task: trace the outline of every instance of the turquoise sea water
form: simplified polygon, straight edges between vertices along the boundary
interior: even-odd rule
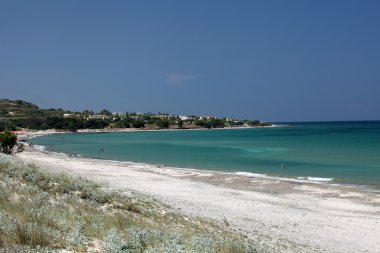
[[[123,161],[130,161],[189,168],[237,172],[247,172],[285,177],[300,178],[304,177],[313,180],[326,180],[333,178],[332,182],[369,185],[380,189],[380,120],[369,122],[335,122],[291,123],[291,127],[251,129],[184,131],[136,132],[89,134],[85,133],[44,136],[32,139],[33,144],[45,146],[47,150],[81,155],[96,158]]]

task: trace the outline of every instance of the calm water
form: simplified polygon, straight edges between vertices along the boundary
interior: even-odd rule
[[[239,171],[295,178],[304,177],[333,178],[333,182],[370,185],[380,189],[380,120],[370,122],[331,122],[309,123],[293,123],[293,127],[280,128],[186,131],[146,132],[87,134],[75,134],[55,135],[39,137],[32,140],[34,144],[45,146],[48,150],[105,159],[124,161],[130,161],[200,169],[230,171]],[[283,163],[286,168],[280,168]]]

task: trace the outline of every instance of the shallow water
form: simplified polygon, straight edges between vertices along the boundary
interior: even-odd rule
[[[45,146],[48,150],[104,159],[159,164],[170,166],[223,171],[240,171],[286,177],[300,178],[316,181],[330,181],[339,183],[362,184],[380,188],[380,121],[370,122],[332,122],[290,123],[293,127],[247,129],[188,131],[130,132],[93,134],[87,133],[43,136],[31,140],[35,144]]]

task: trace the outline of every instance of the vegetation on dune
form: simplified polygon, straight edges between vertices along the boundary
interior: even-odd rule
[[[53,174],[29,164],[25,164],[14,157],[0,154],[0,248],[10,252],[55,252],[65,250],[73,252],[178,252],[257,252],[250,242],[238,233],[230,231],[225,224],[199,218],[186,217],[172,211],[167,207],[148,197],[139,195],[130,191],[113,190],[80,178],[75,178],[62,174]]]

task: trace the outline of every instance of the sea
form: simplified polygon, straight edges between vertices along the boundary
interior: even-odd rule
[[[304,180],[312,182],[358,185],[375,189],[380,189],[380,121],[353,121],[349,122],[311,122],[281,123],[282,126],[267,128],[227,129],[199,130],[155,131],[121,132],[103,133],[72,133],[42,136],[30,140],[34,144],[47,151],[114,161],[125,161],[181,168],[229,172],[249,176],[276,177],[295,180]]]

